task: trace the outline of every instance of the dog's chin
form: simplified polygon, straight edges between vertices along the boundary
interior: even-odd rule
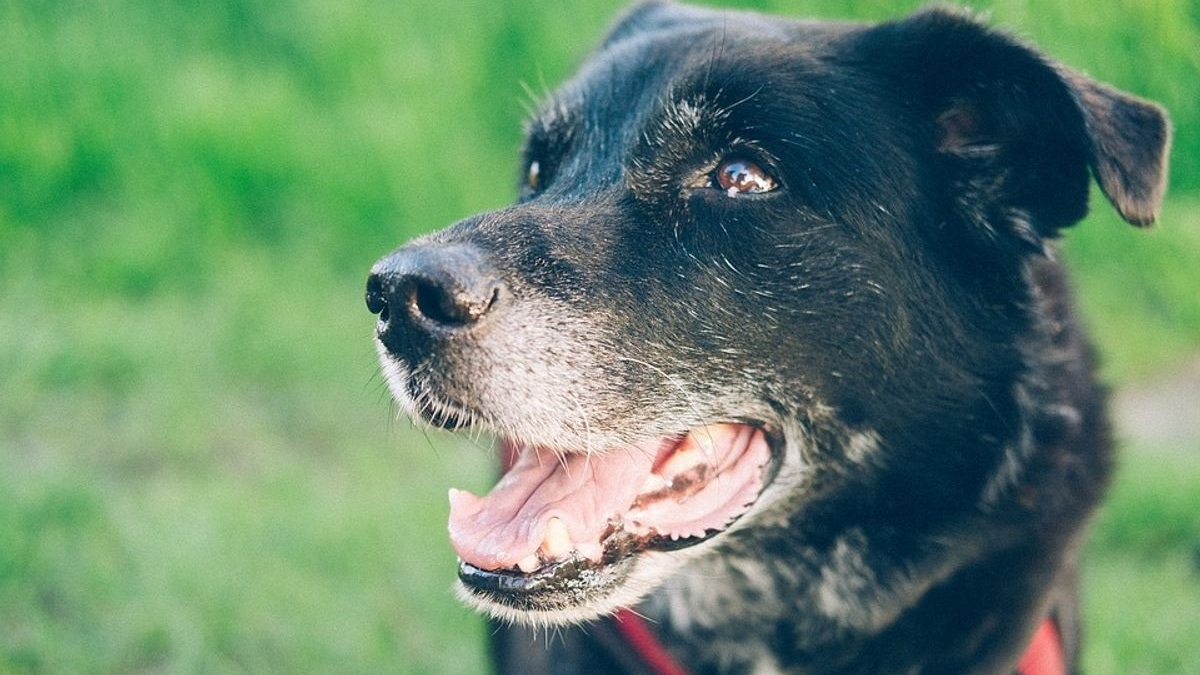
[[[622,607],[634,604],[656,584],[637,581],[632,571],[639,561],[628,559],[604,567],[563,571],[561,578],[556,579],[553,573],[508,576],[503,573],[494,573],[496,583],[488,583],[488,574],[460,561],[460,577],[455,590],[459,599],[467,605],[496,619],[511,623],[533,626],[557,626],[584,623],[608,614]]]
[[[587,623],[611,614],[622,608],[633,606],[693,560],[703,556],[719,546],[721,536],[717,535],[689,548],[675,551],[645,551],[604,566],[573,568],[568,562],[561,570],[550,570],[543,574],[523,575],[499,573],[492,581],[468,564],[460,562],[459,579],[455,585],[455,593],[461,602],[495,619],[509,623],[534,627],[553,627]],[[562,576],[556,579],[556,571]]]

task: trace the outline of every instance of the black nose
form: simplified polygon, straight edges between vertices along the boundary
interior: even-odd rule
[[[404,332],[465,329],[479,322],[495,307],[504,287],[480,250],[468,245],[419,244],[407,246],[378,262],[372,269],[366,288],[366,302],[368,310],[380,316],[380,333],[385,339],[402,337]]]

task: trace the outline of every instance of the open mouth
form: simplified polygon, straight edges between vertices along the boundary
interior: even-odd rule
[[[597,453],[558,453],[546,448],[518,447],[505,440],[503,449],[513,463],[485,498],[464,491],[450,490],[449,536],[461,562],[459,576],[468,589],[518,609],[553,609],[572,602],[563,590],[607,586],[618,582],[632,557],[644,551],[677,549],[697,544],[722,531],[748,511],[770,479],[773,452],[766,429],[747,424],[725,423],[698,428],[684,435],[660,438],[629,447]]]

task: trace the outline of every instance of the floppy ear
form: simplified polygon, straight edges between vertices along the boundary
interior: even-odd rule
[[[1144,227],[1155,220],[1164,191],[1170,126],[1164,111],[1158,106],[1099,83],[1050,60],[1007,35],[989,29],[966,15],[943,9],[931,9],[868,31],[863,42],[868,61],[887,75],[928,129],[927,141],[934,154],[940,180],[961,215],[982,227],[987,239],[994,241],[1006,234],[995,229],[1006,226],[1024,243],[1040,249],[1042,237],[1050,237],[1086,215],[1090,169],[1109,201],[1127,222]]]
[[[1060,73],[1069,86],[1082,112],[1086,131],[1091,147],[1091,166],[1102,189],[1110,201],[1128,222],[1141,226],[1149,225],[1156,219],[1166,185],[1167,163],[1171,132],[1169,121],[1164,110],[1156,104],[1130,96],[1061,66]]]

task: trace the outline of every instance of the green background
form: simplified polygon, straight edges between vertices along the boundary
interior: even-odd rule
[[[512,199],[524,95],[561,81],[601,33],[622,2],[339,0],[0,0],[0,674],[475,673],[483,671],[482,625],[449,594],[454,558],[444,535],[448,486],[485,490],[492,457],[443,434],[428,439],[398,415],[377,372],[361,291],[369,264],[408,237]],[[1169,107],[1177,127],[1169,200],[1158,228],[1142,233],[1120,223],[1100,199],[1090,220],[1070,232],[1066,249],[1113,384],[1146,383],[1195,361],[1200,347],[1200,4],[1193,0],[1117,0],[1091,3],[1001,0],[971,5],[1067,63]],[[1200,673],[1200,453],[1194,441],[1133,440],[1124,444],[1121,479],[1091,538],[1087,574],[1088,664],[1090,673]],[[802,16],[885,18],[913,9],[916,0],[797,0],[742,4]]]

